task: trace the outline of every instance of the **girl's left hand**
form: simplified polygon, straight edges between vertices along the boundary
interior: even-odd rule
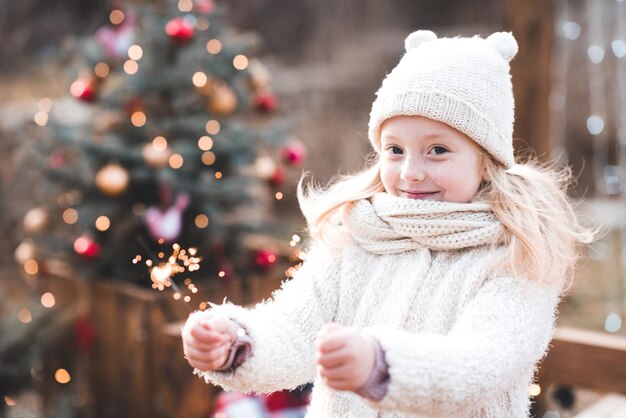
[[[333,323],[323,325],[316,338],[316,362],[318,366],[318,373],[322,380],[330,387],[337,390],[352,391],[359,389],[367,380],[374,366],[374,350],[373,345],[369,338],[352,328]]]

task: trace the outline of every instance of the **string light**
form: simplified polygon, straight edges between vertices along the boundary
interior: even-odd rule
[[[50,292],[45,292],[41,297],[41,303],[44,307],[48,308],[52,308],[56,303],[54,295]]]
[[[162,136],[158,136],[153,139],[152,144],[154,148],[158,151],[164,151],[167,147],[167,140]]]
[[[624,40],[620,39],[616,39],[611,42],[611,48],[614,54],[617,58],[623,58],[626,54],[626,43]]]
[[[182,12],[189,12],[192,10],[193,6],[193,2],[190,0],[179,0],[178,5],[178,9]]]
[[[532,384],[530,385],[529,386],[529,395],[532,397],[538,396],[541,392],[541,388],[540,385],[536,384]]]
[[[141,59],[143,55],[143,50],[140,46],[135,44],[135,45],[130,46],[128,50],[128,55],[131,60],[137,61]]]
[[[248,59],[246,56],[242,55],[238,55],[234,57],[233,61],[233,65],[236,69],[241,70],[245,70],[248,66]]]
[[[198,141],[198,147],[203,151],[209,151],[213,146],[213,141],[211,137],[207,136],[202,136]]]
[[[38,107],[41,111],[46,112],[50,112],[52,107],[52,100],[49,98],[41,98],[38,103]]]
[[[94,72],[98,77],[103,78],[107,77],[110,71],[110,69],[109,65],[103,62],[99,62],[101,63],[96,64],[94,68]]]
[[[277,192],[275,195],[276,200],[282,200],[283,198],[284,197],[282,192]]]
[[[216,120],[210,120],[205,124],[205,129],[209,135],[215,135],[219,133],[221,128],[220,123]]]
[[[39,111],[35,114],[34,119],[35,123],[39,126],[44,126],[47,124],[48,120],[48,113],[44,111]]]
[[[69,383],[71,381],[71,377],[69,373],[66,369],[58,369],[55,373],[55,379],[58,383],[65,384]]]
[[[581,29],[580,25],[576,22],[572,21],[569,21],[564,23],[562,28],[564,34],[567,39],[571,40],[575,40],[579,38],[581,34]]]
[[[218,171],[219,172],[216,172],[214,176],[215,176],[215,178],[219,180],[220,179],[224,176],[223,175],[222,173]]]
[[[597,116],[590,116],[587,120],[586,124],[588,130],[590,134],[595,135],[599,135],[604,129],[604,121],[601,117]]]
[[[194,73],[193,78],[192,76],[192,81],[195,86],[199,88],[204,86],[208,83],[208,79],[207,75],[203,72],[198,72]]]
[[[23,323],[30,323],[32,320],[32,315],[29,309],[25,308],[22,308],[18,313],[18,320]]]
[[[604,327],[607,332],[613,333],[617,332],[621,329],[622,323],[620,316],[614,313],[610,313],[606,318]]]
[[[225,271],[222,270],[218,272],[218,277],[220,278],[224,278],[226,275]]]
[[[109,18],[110,18],[111,23],[115,25],[118,25],[122,23],[125,17],[123,12],[120,10],[113,10],[110,14]]]
[[[123,66],[125,72],[130,75],[136,74],[138,70],[138,64],[135,60],[130,59],[126,61],[125,62]]]
[[[69,208],[64,211],[62,216],[65,223],[70,224],[70,225],[75,224],[78,220],[78,213],[75,209],[71,208]]]
[[[197,22],[196,27],[199,31],[204,31],[208,29],[210,25],[208,20],[203,18],[199,18]]]
[[[33,259],[30,259],[25,262],[23,267],[25,272],[30,275],[36,275],[39,271],[39,267],[37,261]]]
[[[131,116],[131,122],[134,126],[139,127],[141,127],[145,125],[147,119],[145,114],[141,111],[135,111]]]
[[[587,53],[589,58],[594,64],[598,64],[602,62],[604,58],[605,54],[604,50],[601,46],[595,45],[593,45],[588,48]]]
[[[216,155],[212,152],[211,151],[207,151],[202,154],[202,161],[205,165],[209,166],[215,163],[216,159]]]
[[[207,42],[206,47],[206,48],[209,53],[214,55],[220,53],[222,49],[222,42],[217,39],[212,39]]]
[[[169,166],[173,169],[179,169],[183,166],[184,162],[184,158],[179,154],[174,154],[170,156],[169,161]]]
[[[103,232],[109,229],[111,222],[110,224],[110,220],[107,216],[101,215],[103,216],[100,216],[96,219],[95,224],[97,230]]]
[[[200,214],[196,216],[195,220],[195,224],[197,228],[203,229],[207,227],[209,223],[209,221],[208,217],[204,214]]]

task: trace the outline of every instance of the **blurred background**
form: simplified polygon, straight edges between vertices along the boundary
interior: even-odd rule
[[[513,31],[521,47],[512,67],[516,104],[515,146],[519,156],[531,154],[571,166],[577,180],[570,192],[586,222],[603,227],[604,237],[586,249],[573,288],[560,307],[559,327],[552,349],[529,392],[534,396],[534,417],[625,417],[626,367],[626,198],[623,185],[626,166],[626,3],[622,0],[394,0],[390,1],[358,0],[102,0],[84,1],[0,0],[0,224],[4,237],[0,245],[0,417],[301,417],[311,388],[265,396],[225,395],[196,378],[182,356],[179,330],[188,313],[225,299],[248,306],[268,297],[305,260],[306,231],[295,197],[296,184],[306,170],[320,183],[361,168],[370,148],[367,138],[368,114],[376,89],[402,55],[404,37],[415,29],[431,29],[441,36],[488,35],[496,31]]]

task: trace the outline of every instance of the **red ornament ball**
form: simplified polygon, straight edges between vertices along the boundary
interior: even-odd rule
[[[188,42],[194,37],[195,29],[194,25],[189,20],[182,17],[178,17],[171,20],[166,24],[165,29],[166,34],[173,40],[177,42]]]
[[[205,14],[209,14],[213,12],[215,10],[216,6],[213,0],[200,0],[197,5],[197,8],[200,13]]]
[[[95,259],[99,257],[101,252],[101,248],[99,244],[91,238],[87,236],[83,235],[75,240],[74,245],[74,249],[76,253],[80,255],[86,259]]]
[[[306,159],[307,155],[307,150],[306,145],[299,140],[295,139],[288,142],[284,147],[282,151],[282,155],[285,162],[292,165],[297,165],[302,163]]]
[[[70,89],[71,94],[78,99],[88,102],[90,102],[94,100],[96,96],[95,87],[92,81],[88,79],[77,79],[71,84]]]
[[[60,168],[64,166],[66,162],[65,154],[64,153],[59,151],[55,151],[47,157],[46,162],[47,160],[47,165],[51,168],[56,169]]]
[[[275,111],[278,105],[277,98],[273,93],[269,93],[259,93],[253,96],[252,103],[253,103],[253,107],[262,112],[269,113]]]
[[[278,260],[278,256],[273,252],[269,250],[258,250],[255,255],[255,264],[262,268],[268,268],[275,264]]]
[[[277,166],[274,172],[269,179],[270,183],[275,186],[279,186],[283,184],[285,180],[285,172],[283,168],[279,166]]]

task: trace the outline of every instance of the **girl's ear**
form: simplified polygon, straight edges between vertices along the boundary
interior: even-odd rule
[[[485,182],[490,182],[489,176],[488,176],[486,167],[483,167],[482,174],[482,180]]]

